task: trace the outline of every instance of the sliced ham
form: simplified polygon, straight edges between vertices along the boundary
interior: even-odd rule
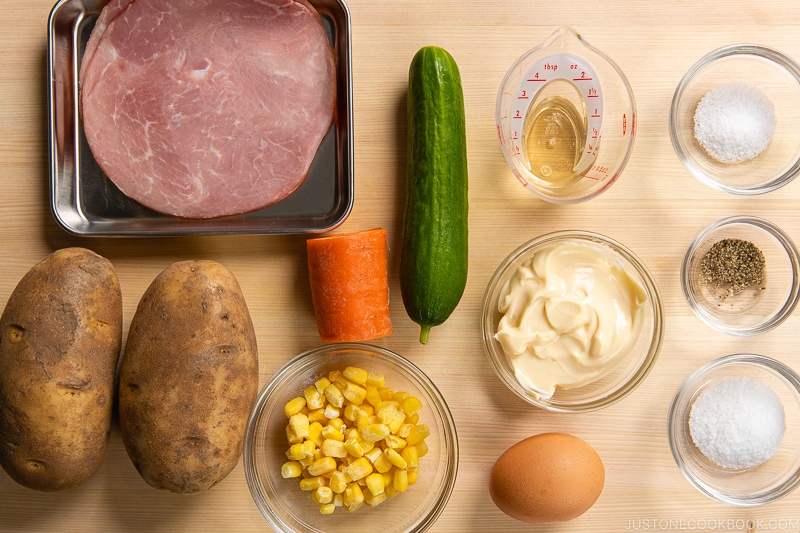
[[[207,218],[248,212],[270,205],[288,196],[303,182],[320,144],[332,124],[335,99],[335,69],[332,51],[318,13],[304,0],[112,0],[101,13],[85,50],[80,71],[82,116],[85,134],[93,155],[107,176],[127,195],[150,208],[166,214],[190,218]]]

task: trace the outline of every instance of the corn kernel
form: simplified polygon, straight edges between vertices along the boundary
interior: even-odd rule
[[[313,410],[318,409],[324,407],[325,403],[325,399],[324,395],[317,391],[316,386],[310,385],[304,390],[303,394],[306,401],[306,405],[308,409]]]
[[[321,436],[325,439],[337,440],[342,442],[345,440],[345,436],[337,429],[330,424],[329,424],[322,428]]]
[[[339,408],[343,407],[344,403],[344,397],[339,389],[335,384],[330,384],[324,391],[324,396],[334,407]]]
[[[329,373],[328,378],[329,382],[331,383],[335,383],[342,376],[342,372],[338,370],[334,370]]]
[[[323,416],[327,419],[335,419],[339,417],[341,413],[340,409],[330,404],[325,406],[323,412]]]
[[[341,391],[347,400],[359,406],[365,400],[366,394],[366,389],[358,384],[351,382],[347,382],[346,387]]]
[[[294,415],[300,413],[302,409],[306,406],[306,402],[305,398],[301,397],[296,397],[291,400],[285,404],[284,409],[285,414],[287,418],[289,418]]]
[[[370,424],[364,427],[361,431],[361,435],[364,440],[374,442],[382,440],[390,436],[389,427],[381,423],[379,424]]]
[[[383,386],[385,387],[378,387],[378,391],[381,398],[384,401],[392,400],[392,399],[394,395],[394,390],[388,387]]]
[[[333,491],[327,486],[321,486],[314,490],[311,496],[314,501],[319,504],[327,504],[332,502],[333,498]]]
[[[290,446],[286,453],[287,458],[291,460],[298,461],[306,457],[303,443],[297,443]]]
[[[383,374],[369,372],[366,383],[377,388],[385,387],[386,383],[385,379]]]
[[[360,385],[366,384],[368,377],[368,372],[363,369],[355,367],[347,367],[343,372],[344,377],[351,381]]]
[[[298,460],[298,463],[305,469],[315,460],[313,456],[308,456],[310,457],[302,457],[304,458]]]
[[[309,474],[313,476],[320,476],[325,473],[335,471],[337,466],[336,461],[333,457],[326,457],[328,456],[315,460],[307,469]]]
[[[377,495],[383,493],[385,488],[384,483],[384,478],[382,474],[378,473],[371,473],[366,478],[366,485],[369,491],[373,495]]]
[[[361,458],[365,452],[365,451],[360,441],[356,438],[349,438],[344,443],[345,448],[349,454],[355,457]]]
[[[406,416],[400,407],[399,403],[395,400],[381,402],[377,408],[376,415],[380,418],[382,422],[389,426],[391,432],[396,433],[404,422]]]
[[[326,456],[336,458],[341,458],[346,456],[348,452],[345,447],[343,442],[338,440],[332,439],[326,439],[322,442],[321,449],[322,453]]]
[[[410,432],[406,440],[408,444],[413,445],[418,443],[422,441],[430,435],[430,431],[429,427],[425,424],[417,424]]]
[[[419,423],[419,412],[418,412],[413,415],[409,416],[406,417],[405,423],[413,425],[415,425]]]
[[[302,472],[302,467],[298,462],[294,461],[288,461],[282,465],[281,469],[281,473],[282,477],[286,479],[291,478],[296,478],[301,476]]]
[[[323,439],[322,435],[323,427],[319,422],[314,422],[309,425],[308,433],[309,433],[307,438],[313,442],[318,447],[322,445]]]
[[[407,472],[407,482],[409,486],[412,485],[416,484],[418,478],[419,468],[415,468],[413,469],[409,469]]]
[[[301,490],[308,491],[312,491],[322,486],[326,486],[327,480],[321,476],[312,477],[303,479],[299,483]]]
[[[385,444],[389,447],[397,450],[401,450],[407,447],[407,443],[404,439],[399,437],[400,436],[389,434],[384,440]]]
[[[350,381],[346,379],[343,375],[340,375],[334,382],[333,384],[337,386],[342,393],[344,392],[350,382]]]
[[[382,503],[388,499],[387,495],[383,492],[377,495],[374,495],[367,491],[364,494],[364,503],[370,507],[374,507]]]
[[[375,409],[371,404],[367,403],[363,403],[359,405],[359,409],[363,412],[368,416],[371,417],[375,415]]]
[[[405,492],[408,488],[408,474],[406,470],[398,470],[394,472],[393,483],[393,487],[395,491],[400,492]]]
[[[383,401],[378,391],[378,388],[372,385],[368,385],[365,389],[366,392],[365,397],[366,402],[376,408],[382,400]]]
[[[377,460],[383,453],[381,449],[377,447],[373,447],[372,449],[364,453],[364,457],[366,457],[370,462],[374,464],[375,460]]]
[[[403,449],[401,453],[402,458],[406,461],[408,469],[417,469],[419,465],[419,460],[418,451],[415,446],[410,446]]]
[[[398,492],[394,487],[393,483],[385,486],[385,493],[387,497],[387,498],[391,498],[397,495],[399,493]]]
[[[401,401],[401,406],[406,415],[413,415],[422,409],[422,405],[420,400],[416,396],[410,395]]]
[[[354,439],[359,440],[361,439],[361,435],[359,430],[356,428],[351,428],[346,430],[345,435],[346,440]]]
[[[388,472],[392,469],[393,465],[382,452],[380,456],[374,461],[373,465],[376,471],[380,473],[384,473]]]
[[[314,385],[318,392],[319,392],[324,395],[324,391],[327,386],[331,384],[330,379],[329,381],[327,377],[322,377],[316,381]]]
[[[415,444],[414,446],[417,450],[418,456],[420,458],[424,457],[428,452],[428,448],[427,444],[425,440],[424,440]]]
[[[408,465],[401,455],[395,450],[391,448],[386,448],[384,451],[384,455],[390,463],[400,469],[406,469]]]
[[[310,423],[318,422],[321,424],[327,424],[328,419],[325,415],[325,411],[322,407],[309,412],[307,415]]]
[[[392,485],[394,473],[394,469],[392,469],[387,472],[381,474],[384,480],[384,488],[387,488]]]
[[[286,429],[287,440],[290,445],[298,444],[303,442],[303,438],[297,436],[292,426],[287,424]]]
[[[351,507],[357,504],[361,504],[364,500],[363,492],[360,486],[356,483],[350,483],[345,490],[343,496],[343,503],[345,507]]]
[[[397,402],[400,403],[406,398],[409,396],[409,393],[405,391],[398,391],[396,392],[395,392],[392,399]]]
[[[343,507],[343,494],[339,493],[335,493],[333,501],[335,507]],[[344,490],[343,488],[342,493]]]
[[[332,473],[329,481],[329,485],[331,489],[334,493],[343,493],[347,485],[347,481],[345,473],[341,471],[337,470]]]
[[[329,425],[330,425],[340,431],[342,431],[345,426],[344,422],[341,418],[337,417],[330,420]]]
[[[359,410],[356,417],[356,425],[359,430],[363,431],[372,421],[370,417],[363,411]],[[379,421],[376,417],[375,423]]]
[[[316,446],[313,441],[306,440],[302,444],[304,457],[308,458],[313,456],[316,449]]]
[[[397,433],[397,436],[401,438],[406,439],[410,433],[411,429],[413,428],[415,424],[409,423],[405,423],[400,426]]]
[[[328,503],[326,504],[318,504],[321,514],[326,515],[334,514],[336,506],[334,503]]]
[[[361,457],[349,465],[345,471],[352,481],[356,481],[365,477],[372,473],[373,469],[373,466],[368,459]]]
[[[309,424],[309,420],[306,414],[299,413],[290,417],[289,424],[294,431],[296,436],[300,438],[305,438],[308,436]]]
[[[359,407],[352,403],[347,403],[344,409],[344,415],[345,419],[352,421],[356,421],[358,414],[360,410]]]

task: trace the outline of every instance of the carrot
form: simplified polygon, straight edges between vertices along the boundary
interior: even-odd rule
[[[326,342],[355,342],[386,336],[393,332],[389,309],[386,229],[378,228],[370,230],[307,240],[308,265],[312,299],[320,338]]]

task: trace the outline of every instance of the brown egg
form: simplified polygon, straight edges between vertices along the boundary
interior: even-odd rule
[[[527,438],[514,445],[499,457],[492,469],[489,482],[489,491],[492,499],[499,509],[513,518],[530,523],[564,522],[575,518],[587,511],[596,501],[602,492],[605,476],[602,460],[591,446],[579,438],[564,433],[544,433]]]

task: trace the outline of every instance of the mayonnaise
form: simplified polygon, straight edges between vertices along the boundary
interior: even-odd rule
[[[648,297],[642,285],[601,250],[585,244],[563,243],[536,252],[532,258],[521,264],[504,286],[499,297],[498,308],[502,315],[495,335],[514,368],[517,380],[536,398],[550,398],[558,386],[566,389],[587,384],[607,374],[634,346],[642,327],[644,305]]]

